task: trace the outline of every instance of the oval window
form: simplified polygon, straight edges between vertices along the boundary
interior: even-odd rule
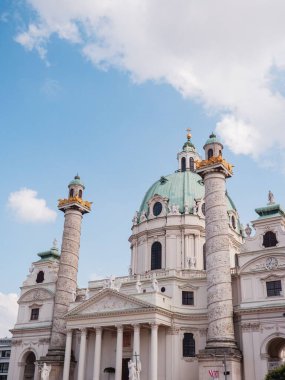
[[[160,214],[162,211],[162,204],[160,202],[156,202],[153,207],[153,215],[156,216],[160,215]]]

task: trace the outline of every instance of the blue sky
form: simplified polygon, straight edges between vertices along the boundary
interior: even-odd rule
[[[284,141],[283,94],[284,80],[281,68],[270,82],[271,64],[258,65],[259,60],[263,62],[274,58],[276,67],[283,62],[279,51],[268,51],[266,38],[258,42],[264,49],[264,57],[256,51],[255,62],[259,77],[250,77],[252,71],[251,54],[241,34],[240,39],[244,54],[242,62],[225,51],[225,62],[212,55],[208,65],[208,82],[202,80],[203,72],[196,69],[199,63],[196,50],[186,58],[168,36],[157,36],[163,28],[152,30],[154,40],[150,39],[149,31],[142,37],[134,25],[120,19],[129,16],[120,12],[121,8],[101,10],[101,21],[110,14],[110,31],[107,35],[95,16],[100,3],[87,1],[85,12],[95,9],[94,24],[97,28],[86,28],[93,21],[75,9],[70,16],[63,1],[49,3],[50,8],[46,9],[40,0],[26,1],[4,1],[0,5],[0,138],[1,188],[0,209],[2,265],[0,280],[0,333],[6,332],[3,320],[7,314],[2,309],[12,300],[6,295],[19,292],[19,287],[27,275],[31,262],[37,260],[37,253],[49,249],[54,238],[61,242],[63,215],[58,212],[55,220],[43,217],[46,221],[29,221],[17,216],[17,209],[8,206],[10,195],[25,188],[38,192],[36,197],[45,200],[47,208],[56,211],[58,199],[67,195],[67,184],[78,171],[86,186],[85,198],[94,202],[92,213],[84,217],[82,233],[79,274],[79,286],[86,286],[88,281],[97,276],[123,275],[127,273],[130,255],[128,239],[131,232],[131,220],[149,186],[162,175],[169,174],[177,169],[176,154],[185,142],[186,128],[192,128],[193,142],[202,154],[203,143],[212,130],[217,130],[225,145],[225,155],[235,166],[235,175],[228,183],[229,192],[239,211],[241,220],[244,224],[255,218],[254,208],[266,205],[268,189],[272,190],[278,203],[285,204],[283,146]],[[261,84],[249,85],[259,78],[262,84],[265,76],[270,79],[265,93],[272,91],[269,101],[257,91]],[[147,13],[150,26],[158,15],[152,10]],[[74,38],[76,25],[81,39]],[[259,31],[258,23],[247,27]],[[225,47],[232,42],[221,40],[221,45]],[[193,46],[199,39],[190,35]],[[65,16],[56,21],[54,14]],[[224,82],[219,71],[226,73]],[[168,58],[172,65],[164,66]],[[279,30],[280,42],[284,35]],[[124,25],[125,30],[119,29],[118,25]],[[135,6],[129,11],[136,12]]]

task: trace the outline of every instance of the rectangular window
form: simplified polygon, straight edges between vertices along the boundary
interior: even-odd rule
[[[280,296],[281,294],[282,288],[281,284],[281,280],[276,280],[278,281],[270,281],[266,282],[267,294],[268,297],[275,296]]]
[[[3,373],[8,372],[9,364],[10,363],[0,363],[0,373]]]
[[[39,308],[34,308],[36,309],[32,309],[31,312],[31,320],[38,320],[39,316]]]
[[[195,355],[195,341],[192,333],[185,333],[183,339],[183,357],[194,357]]]
[[[2,351],[1,352],[1,357],[4,358],[9,358],[10,356],[10,352],[12,351],[8,350],[4,350]]]
[[[194,293],[191,291],[182,291],[182,304],[185,305],[194,305]]]

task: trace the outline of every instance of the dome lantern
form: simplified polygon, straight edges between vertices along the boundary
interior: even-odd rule
[[[192,143],[191,138],[192,137],[190,128],[189,128],[185,131],[187,131],[187,140],[184,144],[182,148],[182,151],[178,153],[177,157],[178,163],[178,171],[184,172],[185,171],[190,171],[194,172],[195,170],[195,160],[200,159],[200,158],[197,152],[194,144]]]
[[[211,157],[215,157],[222,156],[223,145],[222,144],[214,133],[212,132],[206,142],[203,148],[205,151],[205,159],[207,160],[211,158]]]
[[[83,194],[83,189],[84,191],[85,187],[78,174],[74,177],[74,178],[69,184],[68,186],[69,190],[69,198],[78,197],[78,198],[82,198]]]

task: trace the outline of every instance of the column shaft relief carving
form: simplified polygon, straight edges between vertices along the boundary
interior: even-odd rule
[[[57,285],[54,310],[54,318],[52,330],[51,347],[56,347],[65,348],[65,323],[62,316],[67,312],[69,306],[75,299],[77,284],[77,277],[79,253],[82,213],[78,210],[70,209],[65,211],[65,218],[61,252],[60,268],[59,268]]]
[[[222,173],[212,172],[206,174],[204,178],[205,186],[206,226],[206,249],[207,271],[208,295],[207,299],[208,303],[208,320],[209,324],[207,341],[209,346],[219,346],[223,341],[223,344],[234,345],[233,313],[231,284],[230,261],[228,231],[228,223],[225,192],[225,178]]]

